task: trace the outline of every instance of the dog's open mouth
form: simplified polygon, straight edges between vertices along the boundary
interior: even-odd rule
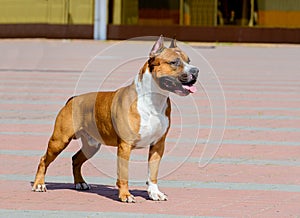
[[[185,96],[191,93],[195,93],[197,90],[196,86],[194,85],[196,81],[196,79],[189,82],[185,83],[180,82],[178,79],[171,77],[166,76],[164,77],[159,78],[159,86],[163,89],[177,94],[181,96]]]

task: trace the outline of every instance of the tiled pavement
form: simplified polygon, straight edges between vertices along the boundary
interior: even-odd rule
[[[300,217],[300,47],[295,45],[218,45],[192,44],[196,50],[202,54],[214,68],[224,91],[227,109],[227,121],[223,141],[213,160],[205,167],[199,167],[199,159],[205,147],[204,143],[211,130],[210,101],[199,84],[199,91],[193,97],[197,107],[198,115],[193,112],[193,108],[188,101],[174,97],[173,119],[161,172],[160,188],[170,196],[168,202],[153,202],[148,199],[145,186],[146,172],[145,160],[147,151],[137,150],[133,152],[132,175],[131,189],[137,200],[137,204],[125,204],[117,201],[117,190],[114,185],[115,181],[115,149],[103,147],[99,154],[84,166],[83,172],[87,180],[92,186],[92,190],[83,192],[73,190],[71,171],[71,157],[80,145],[74,141],[50,167],[46,177],[48,193],[31,193],[31,186],[39,159],[46,147],[56,114],[67,99],[73,95],[79,84],[83,86],[76,93],[86,90],[94,89],[96,82],[107,75],[97,64],[86,66],[97,53],[115,42],[37,40],[4,40],[0,41],[0,191],[0,217],[151,217],[167,217],[188,216],[211,217]],[[116,88],[133,76],[140,65],[131,62],[107,77],[104,88]],[[93,71],[89,78],[78,84],[79,79],[85,77],[81,73],[83,69]],[[195,129],[199,129],[198,138],[195,134]],[[114,57],[107,56],[107,62]],[[192,59],[192,63],[197,65],[196,61]]]

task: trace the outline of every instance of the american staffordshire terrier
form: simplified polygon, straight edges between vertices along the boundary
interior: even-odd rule
[[[170,91],[181,96],[186,96],[196,91],[195,85],[198,75],[199,69],[191,64],[188,57],[176,44],[176,39],[172,40],[169,48],[164,46],[164,40],[161,35],[150,52],[149,58],[130,85],[111,92],[97,92],[84,94],[70,98],[58,114],[56,119],[53,133],[49,141],[45,155],[41,157],[32,190],[39,192],[46,192],[45,177],[47,166],[65,149],[72,139],[81,139],[82,147],[72,158],[75,189],[82,190],[90,189],[89,185],[84,180],[81,173],[81,167],[85,161],[92,157],[100,148],[101,144],[117,147],[117,185],[119,189],[119,199],[123,202],[133,203],[135,199],[128,189],[128,167],[131,151],[136,148],[149,148],[147,189],[150,199],[157,201],[167,200],[167,195],[160,191],[157,184],[157,180],[160,162],[164,152],[165,141],[170,125],[171,106],[169,96]]]

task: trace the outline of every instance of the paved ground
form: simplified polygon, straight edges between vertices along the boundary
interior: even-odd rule
[[[174,97],[174,104],[172,128],[168,140],[165,159],[162,164],[160,187],[170,197],[168,202],[153,202],[148,199],[144,182],[146,175],[145,159],[146,151],[138,150],[133,152],[132,177],[131,190],[137,198],[137,204],[125,204],[117,201],[117,190],[114,185],[115,149],[103,148],[99,154],[83,167],[87,180],[92,186],[92,191],[80,192],[73,190],[71,171],[71,157],[81,145],[74,141],[49,168],[47,176],[48,193],[31,193],[31,186],[39,159],[45,149],[57,112],[67,99],[75,93],[92,90],[99,87],[98,83],[107,75],[104,65],[100,66],[97,60],[86,68],[86,74],[80,75],[87,64],[98,52],[112,44],[92,41],[2,40],[0,44],[0,171],[0,217],[126,217],[154,217],[192,216],[207,217],[300,217],[300,66],[299,62],[300,52],[299,46],[239,46],[221,45],[214,47],[206,45],[195,45],[195,49],[203,55],[214,68],[223,87],[227,108],[227,123],[222,144],[214,158],[206,167],[200,169],[198,161],[205,148],[204,143],[211,131],[210,100],[211,96],[205,94],[204,85],[198,87],[199,91],[190,100]],[[133,61],[120,67],[106,79],[102,87],[107,89],[117,87],[133,76],[139,67]],[[115,56],[106,56],[108,64]],[[209,68],[200,66],[203,74]],[[218,93],[218,86],[209,93]],[[223,126],[214,127],[221,130]],[[194,112],[195,106],[199,114]]]

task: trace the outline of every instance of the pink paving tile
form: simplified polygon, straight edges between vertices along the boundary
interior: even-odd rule
[[[287,150],[286,146],[271,146],[249,145],[233,145],[227,144],[229,145],[222,145],[218,151],[216,155],[216,157],[237,157],[249,159],[258,159],[289,160],[299,160],[300,158],[299,157],[300,147],[289,147]]]
[[[187,181],[212,182],[243,183],[266,184],[277,184],[300,185],[300,166],[279,166],[268,164],[264,165],[246,164],[226,163],[228,164],[216,164],[212,163],[203,168],[199,167],[197,162],[185,162],[179,163],[175,161],[165,161],[163,160],[160,167],[160,176],[161,180]],[[40,156],[45,152],[41,150],[40,155],[30,156],[0,155],[2,164],[6,167],[1,170],[1,174],[7,175],[14,174],[20,174],[31,175],[34,177],[40,158]],[[83,166],[83,175],[88,176],[100,176],[98,177],[116,176],[116,163],[115,152],[110,159],[97,157],[97,156]],[[65,158],[60,156],[49,166],[47,174],[49,176],[72,176],[71,170],[72,164],[71,157]],[[146,180],[147,176],[147,171],[146,156],[143,161],[130,164],[130,175],[133,180],[139,179]]]
[[[223,143],[216,155],[216,161],[225,158],[235,161],[245,159],[252,161],[278,161],[279,165],[261,164],[210,163],[206,168],[199,169],[196,160],[204,149],[203,143],[192,147],[191,156],[193,161],[187,162],[162,180],[167,181],[179,181],[234,182],[268,184],[299,185],[299,160],[300,144],[298,119],[300,115],[298,60],[299,54],[299,47],[282,47],[278,48],[231,46],[222,46],[215,49],[201,49],[201,53],[207,58],[216,70],[225,92],[228,120]],[[14,173],[17,177],[28,176],[33,178],[40,157],[36,155],[30,156],[1,154],[0,183],[0,209],[27,209],[42,210],[93,211],[171,214],[180,215],[224,216],[233,217],[300,217],[300,211],[297,203],[300,199],[299,192],[256,190],[226,190],[222,188],[178,188],[166,187],[162,188],[169,196],[169,202],[152,202],[146,199],[147,194],[144,187],[134,187],[138,202],[136,205],[121,204],[117,200],[117,192],[115,187],[97,185],[89,193],[79,192],[69,189],[71,184],[57,184],[55,188],[46,193],[30,193],[30,181],[6,181],[3,176]],[[110,43],[87,41],[73,41],[66,43],[59,40],[13,40],[0,43],[3,49],[19,49],[19,55],[17,59],[5,56],[0,65],[1,69],[16,69],[8,71],[0,71],[1,84],[0,89],[1,102],[0,111],[1,119],[6,120],[0,127],[0,151],[21,152],[39,151],[43,153],[53,126],[48,122],[54,122],[55,113],[62,107],[69,96],[73,95],[78,77],[88,61],[102,49],[110,45]],[[199,137],[204,138],[208,137],[211,119],[206,117],[210,115],[209,101],[203,90],[193,96],[202,117]],[[71,176],[71,158],[59,158],[49,167],[48,176]],[[193,143],[183,143],[175,147],[174,143],[167,143],[166,156],[182,157],[186,149],[190,149]],[[178,125],[170,130],[170,140],[175,140],[181,132],[178,111],[174,108],[173,124]],[[84,166],[84,174],[92,177],[103,176],[93,165],[92,161]],[[122,82],[125,78],[125,73],[116,78],[110,78],[105,87],[118,87],[115,81]],[[194,115],[193,108],[182,99],[175,103],[182,104],[187,115]],[[75,141],[66,150],[66,155],[79,149],[79,144]],[[174,167],[180,163],[176,160],[163,162],[163,167]],[[191,116],[183,120],[189,123],[195,123],[195,117]],[[130,73],[133,66],[129,64],[122,71]],[[91,78],[81,85],[88,89],[89,83],[95,78]],[[99,162],[110,167],[111,160],[104,160]],[[33,52],[29,58],[26,52],[29,48]],[[185,126],[185,130],[192,132],[193,128]],[[136,154],[142,155],[148,152],[137,151]],[[281,119],[272,119],[271,116],[281,116]],[[188,139],[195,137],[191,134],[184,137]],[[95,70],[97,66],[90,66],[90,70]],[[134,169],[135,173],[143,173],[138,169]],[[283,74],[281,69],[290,69]],[[284,163],[295,164],[285,167]],[[43,117],[39,117],[34,112],[38,112]],[[34,119],[36,124],[29,124]],[[247,116],[257,118],[250,120]],[[44,55],[40,55],[41,48]]]
[[[17,132],[30,132],[27,134],[34,133],[51,133],[53,129],[53,125],[51,124],[29,124],[2,124],[0,127],[0,132],[12,132],[10,133]],[[42,119],[44,120],[44,116],[43,115],[36,115],[35,119]],[[46,118],[54,122],[53,120],[55,120],[55,115],[51,115],[50,118],[52,119],[49,119],[49,117]],[[40,118],[38,117],[40,116]]]
[[[30,184],[27,182],[10,182],[10,184],[5,190],[1,190],[1,198],[6,200],[0,202],[0,207],[4,209],[15,209],[22,210],[26,209],[35,210],[42,210],[93,211],[109,212],[114,211],[120,212],[143,213],[149,214],[153,213],[182,215],[193,216],[223,216],[227,217],[240,216],[262,216],[266,214],[272,217],[284,217],[290,215],[296,215],[300,213],[299,208],[295,202],[300,201],[300,193],[291,194],[282,192],[250,191],[239,191],[211,189],[200,189],[180,188],[182,189],[166,188],[162,189],[169,195],[169,201],[163,202],[154,202],[147,200],[146,193],[142,187],[133,187],[137,200],[137,204],[126,204],[116,201],[117,192],[114,186],[94,186],[92,190],[87,192],[80,192],[73,190],[62,184],[58,189],[50,190],[45,193],[35,193],[30,191]],[[6,185],[6,181],[1,181],[2,187]],[[17,186],[19,192],[15,192]]]

